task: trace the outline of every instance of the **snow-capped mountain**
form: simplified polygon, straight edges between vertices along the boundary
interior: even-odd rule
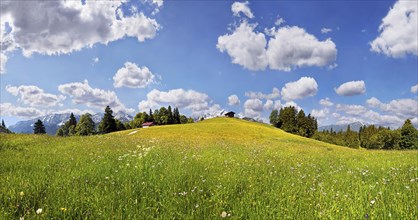
[[[218,111],[212,112],[207,113],[202,116],[204,119],[208,119],[217,117],[224,116],[227,111],[223,109]]]
[[[330,131],[332,128],[332,130],[337,132],[340,131],[346,131],[348,125],[350,125],[350,129],[353,131],[357,131],[358,132],[362,126],[366,125],[368,125],[361,122],[354,122],[354,123],[338,125],[332,124],[334,125],[321,126],[317,129],[320,131],[324,131],[326,130]]]
[[[55,135],[56,131],[67,121],[68,121],[70,117],[70,113],[65,113],[61,114],[51,114],[24,121],[20,121],[15,124],[8,127],[10,130],[16,133],[33,133],[33,125],[38,119],[42,121],[45,127],[48,134]],[[134,118],[130,115],[126,114],[122,112],[117,112],[119,113],[114,114],[115,118],[119,120],[124,123],[132,120]],[[104,114],[102,113],[97,113],[92,116],[92,120],[97,124],[99,124]],[[80,115],[74,115],[78,122],[80,118]]]

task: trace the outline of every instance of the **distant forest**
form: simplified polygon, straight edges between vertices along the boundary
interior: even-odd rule
[[[351,130],[350,126],[347,127],[346,131],[339,131],[337,132],[332,130],[318,131],[317,120],[309,114],[307,117],[302,109],[297,111],[295,107],[291,106],[282,108],[279,110],[273,110],[270,115],[270,123],[276,127],[291,133],[329,143],[353,148],[380,149],[418,149],[418,130],[412,125],[411,120],[407,119],[401,128],[394,130],[385,127],[372,125],[366,126],[367,125],[362,126],[358,132]]]

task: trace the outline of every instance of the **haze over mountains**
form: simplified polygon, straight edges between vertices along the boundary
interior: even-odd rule
[[[8,127],[12,132],[18,133],[33,133],[33,125],[38,119],[42,121],[46,129],[47,134],[54,135],[61,125],[68,121],[70,117],[70,113],[64,113],[62,114],[51,114],[24,121],[20,121],[15,124]],[[121,112],[117,112],[119,113],[114,114],[115,118],[119,120],[124,123],[132,120],[133,116]],[[91,116],[97,127],[100,122],[103,116],[103,113],[97,113]],[[74,115],[78,122],[80,118],[80,115]]]

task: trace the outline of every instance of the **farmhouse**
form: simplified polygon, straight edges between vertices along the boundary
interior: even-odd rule
[[[147,128],[151,126],[154,126],[154,122],[146,122],[142,124],[142,126],[143,128]]]
[[[226,113],[225,114],[226,117],[234,118],[235,112],[231,111]]]

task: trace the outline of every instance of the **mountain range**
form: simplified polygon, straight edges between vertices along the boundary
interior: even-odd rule
[[[47,134],[54,135],[61,125],[68,121],[70,117],[70,113],[64,113],[62,114],[51,114],[24,121],[20,121],[15,124],[8,127],[9,130],[16,133],[33,133],[33,125],[38,119],[42,121],[45,127]],[[133,116],[126,114],[122,112],[117,112],[119,113],[114,114],[115,118],[119,120],[124,123],[132,120]],[[104,114],[102,113],[97,113],[92,115],[92,119],[97,126],[99,124]],[[80,115],[74,115],[78,122],[80,118]]]
[[[337,132],[340,131],[346,131],[349,124],[351,130],[354,131],[358,132],[362,126],[367,125],[361,122],[353,122],[355,123],[345,124],[338,125],[334,124],[325,126],[322,126],[318,127],[318,131],[323,131],[328,130],[329,132],[332,128],[332,130]]]

